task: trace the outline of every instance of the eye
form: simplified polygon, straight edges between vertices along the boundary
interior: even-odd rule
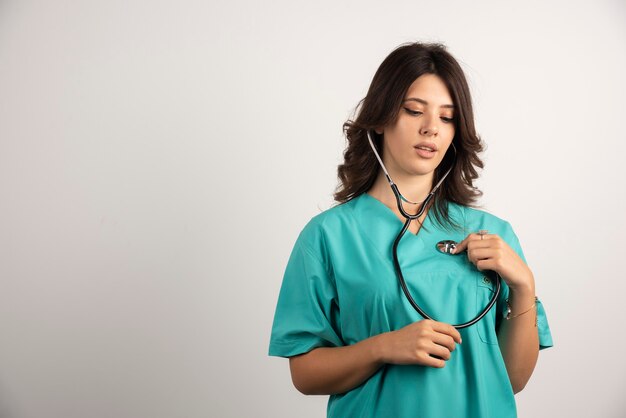
[[[404,108],[406,112],[410,114],[411,115],[416,116],[422,114],[422,112],[409,109],[410,108]],[[441,117],[442,120],[447,123],[451,123],[454,121],[454,117],[451,118],[447,117]]]

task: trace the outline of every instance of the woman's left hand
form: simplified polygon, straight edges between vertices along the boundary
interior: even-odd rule
[[[495,234],[488,234],[480,235],[476,233],[471,233],[463,241],[457,244],[453,254],[458,254],[466,250],[468,259],[476,266],[478,270],[492,270],[498,273],[507,284],[514,291],[520,289],[534,289],[534,278],[532,272],[526,264],[512,248],[499,236]]]

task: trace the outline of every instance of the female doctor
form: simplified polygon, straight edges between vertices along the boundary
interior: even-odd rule
[[[516,417],[514,394],[522,390],[532,375],[540,349],[553,346],[545,311],[535,292],[535,281],[516,236],[509,223],[474,206],[481,193],[472,184],[483,165],[478,155],[484,147],[475,130],[470,92],[462,69],[442,44],[412,43],[399,46],[380,64],[355,120],[343,124],[348,142],[338,173],[340,182],[334,197],[339,204],[313,217],[298,236],[284,275],[273,324],[269,354],[288,358],[294,385],[303,394],[329,394],[328,417]],[[394,241],[407,222],[399,207],[415,215],[423,204],[422,216],[410,222],[395,250],[408,293],[431,319],[424,318],[411,304],[399,283],[394,264]],[[468,327],[454,327],[472,319],[492,301],[496,301],[481,320]],[[457,243],[450,251],[440,251],[444,241]],[[403,199],[395,195],[389,183],[395,184]]]

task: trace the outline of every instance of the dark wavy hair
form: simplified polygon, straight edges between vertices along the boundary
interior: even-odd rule
[[[475,131],[474,119],[469,88],[463,71],[459,64],[442,43],[426,43],[415,42],[400,45],[386,57],[376,72],[366,95],[354,110],[359,113],[355,120],[348,120],[343,125],[343,130],[347,140],[347,146],[344,152],[344,162],[338,166],[338,175],[339,183],[334,194],[335,202],[344,203],[369,190],[373,185],[380,169],[379,164],[368,142],[367,134],[369,130],[378,151],[382,150],[383,136],[373,131],[394,122],[398,116],[405,96],[411,84],[423,74],[434,74],[440,77],[447,87],[452,98],[455,109],[454,123],[455,133],[452,143],[456,146],[456,159],[453,152],[448,152],[435,171],[433,184],[437,183],[446,170],[454,163],[453,169],[437,191],[431,204],[437,222],[442,226],[458,227],[457,223],[450,219],[446,202],[453,202],[461,205],[476,207],[475,201],[483,194],[472,183],[478,176],[476,167],[483,169],[483,163],[478,154],[484,150],[482,141]]]

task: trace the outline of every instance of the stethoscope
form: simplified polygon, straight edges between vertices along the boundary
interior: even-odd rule
[[[407,286],[398,260],[397,249],[399,243],[404,234],[407,230],[412,220],[417,219],[422,215],[437,190],[451,171],[454,165],[454,162],[424,200],[416,214],[409,214],[404,210],[401,200],[414,205],[420,204],[420,202],[413,202],[406,199],[399,191],[396,185],[392,180],[383,163],[377,151],[370,134],[367,130],[367,137],[377,159],[381,166],[395,196],[398,208],[400,212],[406,220],[402,229],[395,239],[393,246],[393,255],[394,267],[402,289],[407,299],[414,309],[423,317],[427,319],[435,320],[420,308],[413,298]],[[452,326],[458,329],[466,328],[478,322],[486,315],[496,302],[501,289],[501,278],[497,272],[494,272],[496,276],[496,290],[486,306],[473,320]],[[448,254],[452,254],[452,249],[456,247],[456,242],[451,240],[445,240],[437,243],[437,249],[442,252]],[[453,143],[451,144],[454,151],[456,157],[456,149]],[[479,231],[482,236],[487,231]]]

